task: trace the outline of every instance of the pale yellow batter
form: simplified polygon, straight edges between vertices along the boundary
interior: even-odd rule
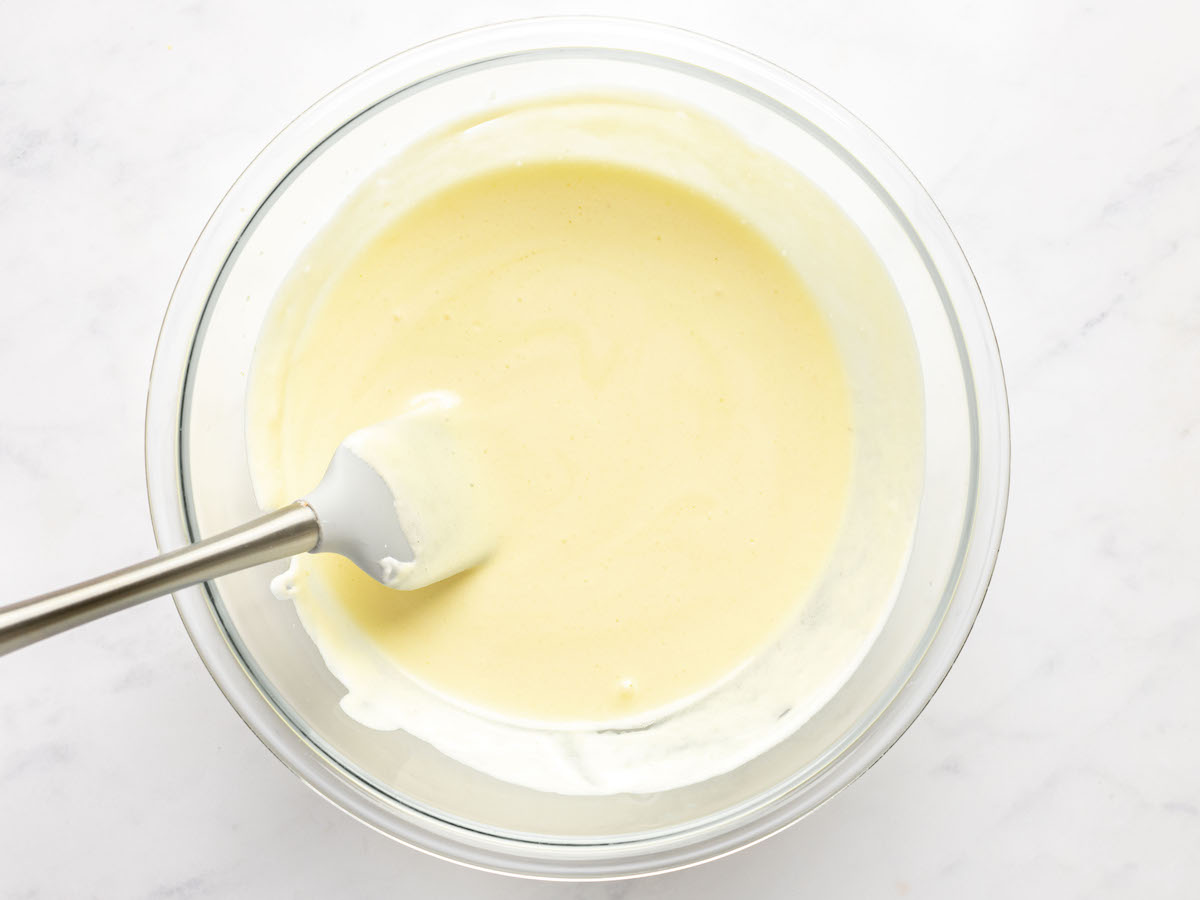
[[[317,482],[335,447],[351,431],[399,413],[414,395],[445,389],[461,397],[460,414],[484,449],[486,482],[501,524],[498,547],[486,563],[447,582],[406,594],[382,587],[340,557],[311,557],[300,572],[336,595],[362,629],[409,673],[443,694],[500,712],[537,720],[608,720],[666,705],[722,679],[772,639],[803,601],[837,537],[851,468],[853,432],[844,368],[826,323],[785,257],[734,213],[680,183],[627,166],[582,160],[508,166],[455,184],[403,213],[326,280],[295,279],[278,304],[259,352],[252,392],[251,438],[276,477],[277,500],[301,494]]]

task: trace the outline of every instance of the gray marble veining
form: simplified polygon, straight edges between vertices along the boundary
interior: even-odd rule
[[[0,521],[6,600],[37,592],[152,552],[140,457],[144,392],[159,321],[180,265],[215,202],[251,156],[306,104],[370,63],[423,39],[483,21],[564,11],[635,15],[710,32],[775,60],[829,92],[872,125],[927,183],[964,245],[988,300],[1007,367],[1013,418],[1013,483],[1008,530],[992,589],[966,651],[924,715],[891,752],[851,789],[783,835],[702,869],[626,884],[583,886],[528,884],[465,871],[393,845],[317,799],[260,746],[209,681],[168,603],[150,604],[0,660],[0,898],[47,897],[485,896],[503,898],[923,897],[1191,897],[1200,876],[1200,577],[1194,563],[1200,526],[1200,214],[1200,7],[1188,0],[1118,4],[1063,0],[996,3],[747,0],[724,5],[658,0],[420,4],[264,0],[254,4],[50,1],[7,8],[0,31]]]

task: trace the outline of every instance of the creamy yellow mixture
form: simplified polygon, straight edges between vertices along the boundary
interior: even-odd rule
[[[462,398],[457,412],[484,449],[484,481],[500,521],[498,547],[484,564],[448,581],[403,594],[383,587],[337,556],[304,559],[298,574],[337,598],[364,633],[414,678],[459,701],[527,719],[603,721],[661,707],[713,685],[755,654],[793,617],[821,570],[839,532],[851,469],[854,434],[846,376],[828,324],[785,256],[736,213],[684,184],[625,164],[568,159],[509,165],[455,183],[400,214],[326,276],[294,279],[282,296],[259,351],[251,399],[251,435],[263,467],[275,470],[273,502],[302,494],[317,481],[337,445],[349,432],[400,413],[415,395],[448,390]],[[310,612],[309,628],[322,628],[318,612]]]
[[[280,285],[257,337],[245,408],[249,461],[257,498],[267,508],[310,491],[345,435],[410,409],[413,397],[449,396],[447,433],[475,448],[483,504],[498,533],[487,560],[451,580],[414,592],[388,590],[333,556],[297,556],[284,591],[342,692],[339,728],[403,729],[451,759],[500,780],[563,794],[659,793],[729,772],[786,740],[804,742],[845,727],[835,696],[864,662],[896,600],[921,500],[924,468],[922,375],[907,314],[885,264],[852,217],[859,215],[885,251],[901,236],[866,212],[822,143],[797,131],[780,144],[787,161],[753,146],[754,122],[726,122],[657,98],[616,95],[549,98],[476,111],[405,144],[385,116],[370,118],[296,178],[297,211],[330,210],[323,224],[300,218],[290,228],[310,242],[287,275],[272,262],[270,280]],[[423,451],[377,445],[368,455],[379,460],[424,459]],[[397,479],[414,490],[413,509],[430,509],[415,480]],[[221,465],[217,454],[193,456],[193,468]],[[291,235],[277,252],[280,261],[295,254]],[[921,264],[892,254],[887,265]],[[433,476],[453,477],[452,459]]]

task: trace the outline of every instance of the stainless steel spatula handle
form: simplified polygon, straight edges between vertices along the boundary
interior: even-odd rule
[[[62,631],[153,598],[240,569],[310,551],[319,543],[320,531],[315,511],[304,501],[298,501],[244,525],[180,549],[64,589],[44,594],[0,609],[0,655]]]

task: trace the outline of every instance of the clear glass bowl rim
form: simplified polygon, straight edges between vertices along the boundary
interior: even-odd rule
[[[801,116],[830,137],[903,222],[942,290],[948,314],[957,323],[973,401],[975,464],[974,502],[957,577],[946,588],[943,615],[918,660],[888,704],[834,760],[806,782],[697,831],[681,830],[675,837],[608,845],[547,845],[473,833],[428,816],[400,817],[392,800],[344,771],[286,720],[246,669],[213,614],[207,584],[177,592],[175,603],[186,630],[218,687],[250,728],[275,755],[317,793],[372,828],[415,849],[473,868],[540,879],[597,880],[634,877],[689,867],[745,848],[795,823],[862,775],[909,727],[937,690],[964,644],[980,608],[998,554],[1008,496],[1010,457],[1008,406],[999,352],[979,288],[953,233],[924,188],[882,140],[838,104],[806,82],[767,61],[725,43],[673,27],[632,20],[595,17],[546,17],[489,25],[452,34],[402,52],[361,73],[323,97],[280,132],[243,171],[202,230],[182,270],[165,314],[152,367],[146,407],[146,475],[151,520],[158,545],[163,552],[192,540],[180,473],[185,374],[214,285],[209,273],[219,271],[232,245],[221,237],[240,234],[248,208],[256,208],[300,158],[367,106],[380,101],[380,84],[391,94],[419,81],[498,56],[568,48],[630,51],[713,72],[786,110],[798,103]]]

